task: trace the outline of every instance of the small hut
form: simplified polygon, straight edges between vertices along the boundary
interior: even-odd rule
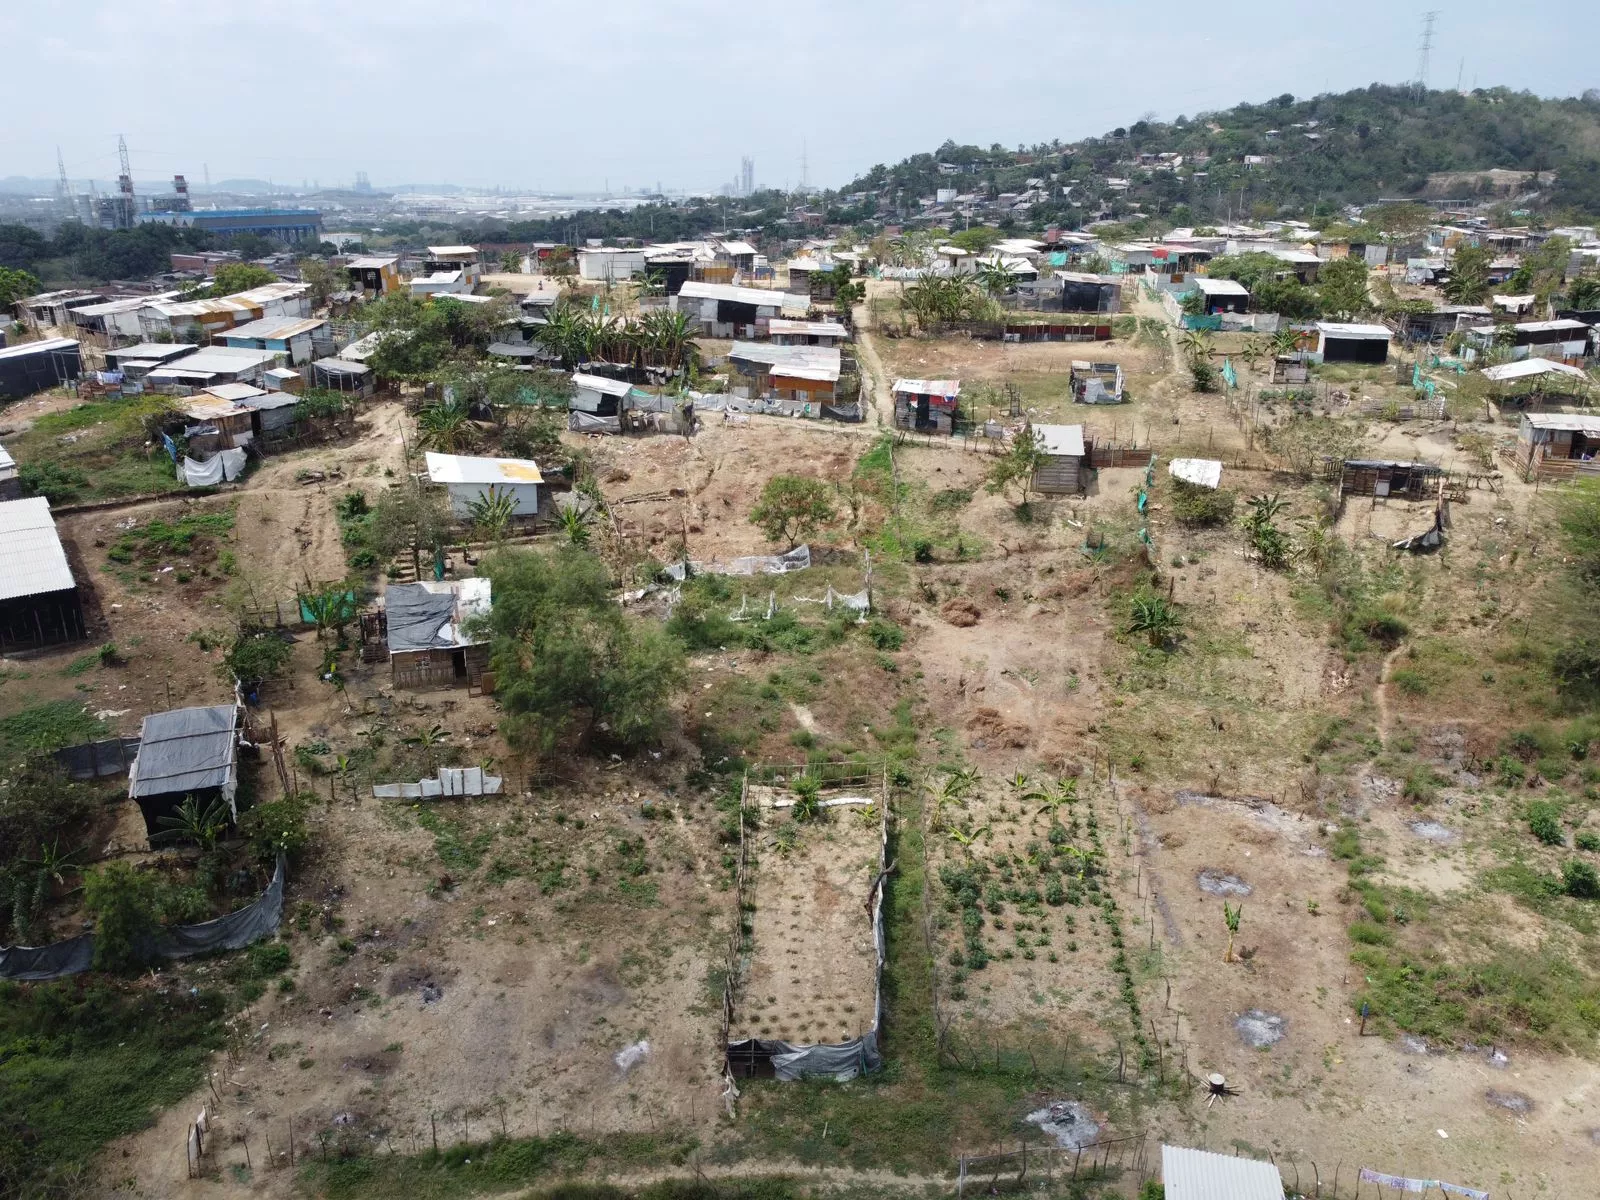
[[[142,721],[138,753],[129,769],[129,796],[139,804],[149,835],[162,832],[161,818],[173,815],[186,798],[192,797],[203,806],[220,796],[236,818],[235,798],[238,780],[237,766],[241,709],[235,704],[193,707],[151,714]]]
[[[1425,499],[1428,486],[1442,474],[1441,468],[1435,465],[1418,462],[1379,460],[1346,460],[1342,463],[1340,487],[1341,494],[1413,500]]]
[[[1033,485],[1035,490],[1047,495],[1064,494],[1082,494],[1086,483],[1084,469],[1087,457],[1083,425],[1036,424],[1031,426],[1031,432],[1046,457],[1034,472]]]

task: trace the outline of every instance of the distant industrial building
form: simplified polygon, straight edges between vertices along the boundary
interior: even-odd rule
[[[162,223],[205,231],[221,236],[249,233],[276,239],[289,244],[318,243],[322,239],[323,222],[320,210],[308,208],[261,208],[207,209],[141,213],[138,220],[143,223]]]

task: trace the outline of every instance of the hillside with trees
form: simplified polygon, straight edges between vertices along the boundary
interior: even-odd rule
[[[892,166],[878,165],[842,189],[835,215],[844,221],[916,212],[916,201],[942,187],[993,194],[1024,191],[1030,179],[1049,185],[1051,200],[1032,209],[1032,217],[1076,223],[1108,208],[1117,217],[1141,210],[1179,224],[1213,224],[1235,217],[1330,216],[1347,204],[1367,204],[1382,198],[1499,199],[1552,214],[1600,215],[1600,90],[1591,89],[1580,98],[1547,99],[1502,88],[1479,89],[1467,94],[1374,84],[1368,88],[1298,100],[1291,95],[1163,122],[1145,119],[1075,143],[1056,142],[1016,148],[945,145]],[[1179,168],[1156,167],[1141,155],[1182,155]],[[1533,173],[1526,178],[1477,176],[1490,171]],[[1126,191],[1108,189],[1107,178],[1127,179]]]

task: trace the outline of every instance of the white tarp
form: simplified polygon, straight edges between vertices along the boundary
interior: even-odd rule
[[[801,545],[781,555],[761,556],[743,556],[726,561],[692,562],[676,562],[663,567],[663,574],[681,582],[691,574],[746,575],[767,574],[781,574],[808,569],[811,564],[809,545]]]
[[[1216,490],[1220,485],[1222,466],[1221,461],[1191,458],[1180,458],[1169,461],[1169,472],[1172,477],[1195,486]]]
[[[178,477],[190,487],[206,487],[237,479],[242,474],[246,461],[246,451],[239,448],[222,450],[204,462],[197,462],[185,455],[178,469]]]

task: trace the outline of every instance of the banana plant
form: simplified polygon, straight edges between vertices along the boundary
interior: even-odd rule
[[[1070,806],[1076,802],[1078,781],[1077,777],[1065,777],[1055,781],[1053,785],[1030,793],[1023,798],[1027,801],[1040,803],[1036,813],[1043,814],[1047,813],[1053,818],[1063,805]]]
[[[989,837],[991,826],[985,825],[969,833],[957,828],[949,831],[949,838],[961,846],[964,856],[971,858],[972,846],[981,838]]]
[[[1229,963],[1233,962],[1233,954],[1235,939],[1239,929],[1242,917],[1242,902],[1236,906],[1224,901],[1224,918],[1226,927],[1228,931],[1228,939],[1224,961]]]

